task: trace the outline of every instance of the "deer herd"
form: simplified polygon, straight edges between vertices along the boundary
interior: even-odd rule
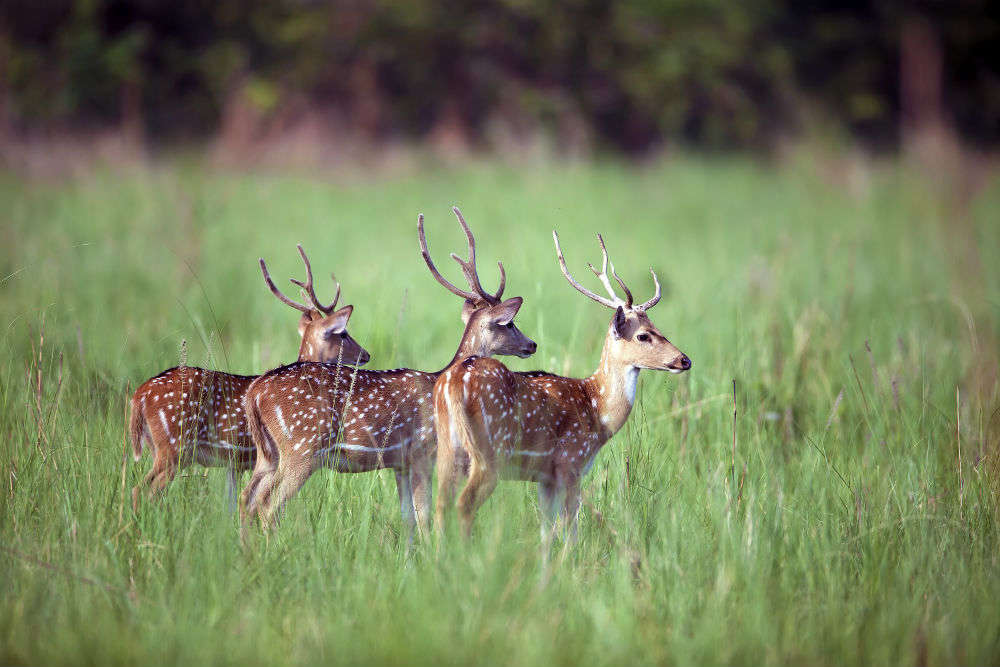
[[[418,216],[418,247],[430,273],[443,287],[463,300],[461,314],[464,330],[453,358],[442,370],[362,370],[370,354],[346,332],[353,306],[337,307],[341,287],[328,307],[316,297],[311,264],[301,245],[297,246],[306,270],[306,281],[293,280],[307,303],[292,301],[276,287],[262,258],[259,263],[266,285],[279,300],[302,312],[298,326],[301,342],[298,361],[257,376],[244,376],[186,366],[169,369],[143,383],[133,395],[125,448],[139,461],[144,443],[152,455],[153,467],[131,494],[136,510],[144,487],[149,495],[160,495],[179,470],[193,463],[227,468],[231,508],[236,505],[236,484],[243,471],[252,469],[251,479],[238,498],[242,536],[256,518],[265,530],[273,528],[285,503],[322,467],[353,473],[391,468],[395,473],[402,519],[411,537],[431,530],[431,480],[436,464],[437,490],[433,522],[441,530],[453,505],[465,535],[470,534],[476,512],[501,479],[537,482],[544,543],[548,544],[560,519],[573,538],[580,504],[580,483],[603,445],[624,425],[632,409],[640,368],[684,373],[692,364],[652,323],[646,313],[660,300],[661,287],[653,270],[653,298],[639,305],[610,262],[603,238],[598,237],[603,257],[601,271],[588,264],[608,294],[604,297],[583,287],[569,272],[556,233],[552,232],[561,273],[576,290],[613,311],[597,369],[586,379],[569,378],[541,371],[514,372],[493,356],[530,357],[538,346],[513,324],[523,298],[503,298],[507,275],[499,262],[500,282],[494,293],[482,288],[477,270],[475,238],[458,208],[452,208],[468,240],[468,260],[452,254],[469,286],[465,290],[444,279],[431,259],[425,238],[423,215]],[[610,278],[614,279],[624,296],[617,295]]]

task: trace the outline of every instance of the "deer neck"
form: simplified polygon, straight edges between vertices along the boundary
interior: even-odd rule
[[[486,348],[484,337],[478,334],[478,326],[474,326],[475,318],[470,318],[462,335],[457,351],[449,363],[442,369],[435,374],[440,375],[451,366],[460,361],[471,356],[491,356]]]
[[[609,437],[621,429],[628,418],[634,404],[639,371],[638,367],[614,358],[610,351],[610,337],[605,344],[597,370],[586,381],[592,399],[596,401],[596,409],[601,425],[609,431]]]
[[[313,344],[309,339],[308,335],[302,337],[298,358],[298,361],[316,361],[316,356]]]

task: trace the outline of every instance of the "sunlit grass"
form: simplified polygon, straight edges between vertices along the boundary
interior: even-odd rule
[[[970,208],[984,272],[978,290],[967,291],[947,250],[951,226],[932,190],[896,171],[875,172],[866,194],[851,197],[802,170],[767,170],[742,161],[682,160],[642,169],[617,166],[478,167],[345,185],[298,177],[221,173],[190,167],[107,174],[56,185],[0,177],[2,360],[0,364],[0,592],[0,663],[202,663],[777,664],[991,664],[1000,660],[1000,538],[988,464],[997,396],[960,388],[979,359],[971,335],[1000,325],[1000,227],[994,223],[1000,192],[995,182]],[[446,255],[465,246],[449,205],[459,204],[476,233],[485,287],[496,284],[496,258],[508,269],[507,295],[526,298],[517,325],[540,344],[537,356],[509,364],[581,376],[593,371],[611,313],[571,290],[559,273],[549,231],[558,228],[567,260],[581,278],[599,253],[593,233],[603,231],[618,271],[641,300],[651,294],[650,265],[664,280],[665,297],[650,317],[695,365],[682,377],[642,372],[636,409],[626,427],[606,446],[585,482],[579,544],[553,552],[551,572],[543,572],[534,486],[503,482],[479,514],[473,541],[406,549],[392,474],[317,474],[289,504],[279,532],[241,549],[235,517],[226,510],[224,471],[188,468],[159,503],[132,514],[123,491],[136,484],[151,463],[121,465],[126,401],[130,388],[179,361],[184,339],[188,363],[251,374],[295,358],[297,314],[267,293],[255,260],[264,255],[275,278],[302,274],[294,243],[310,251],[321,299],[331,295],[330,270],[343,285],[342,302],[356,305],[349,331],[372,353],[371,367],[441,368],[452,355],[461,331],[460,302],[431,279],[416,250],[416,214],[424,212],[430,251],[458,279]],[[733,379],[736,383],[736,467],[733,471]]]

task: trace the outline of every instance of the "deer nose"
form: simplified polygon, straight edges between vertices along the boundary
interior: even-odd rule
[[[537,349],[537,344],[533,341],[529,341],[525,347],[525,351],[529,354],[534,354]]]
[[[692,365],[691,359],[682,353],[672,361],[668,366],[679,371],[686,371],[690,369]]]

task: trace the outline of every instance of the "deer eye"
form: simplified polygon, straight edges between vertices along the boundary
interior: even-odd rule
[[[643,342],[648,342],[651,340],[649,335],[645,333],[641,333],[636,336],[638,341]]]
[[[342,331],[339,335],[341,339],[345,339],[349,336],[348,335],[345,330],[343,333]]]
[[[509,322],[505,325],[503,326],[507,327],[505,328],[512,329],[514,326],[512,322]]]

